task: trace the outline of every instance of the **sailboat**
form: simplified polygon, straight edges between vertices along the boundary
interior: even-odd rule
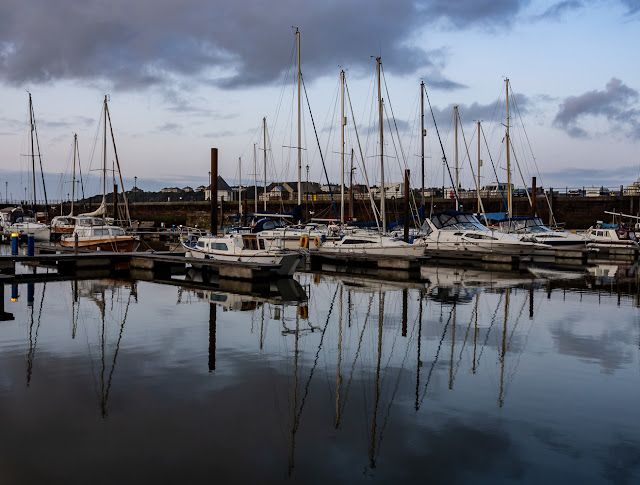
[[[102,250],[120,252],[131,252],[136,250],[140,243],[139,237],[126,233],[123,227],[108,224],[107,214],[106,203],[106,167],[107,121],[111,128],[111,132],[116,162],[120,172],[120,166],[115,145],[106,96],[104,102],[103,164],[102,169],[103,195],[101,204],[98,209],[90,213],[81,214],[75,218],[76,223],[72,236],[63,237],[60,244],[65,247],[76,247],[91,250]],[[123,192],[126,218],[130,225],[129,212],[125,192]],[[122,177],[120,173],[120,182],[123,187]]]
[[[20,205],[19,207],[8,207],[0,211],[0,227],[5,235],[9,236],[16,233],[20,237],[26,237],[33,234],[35,240],[40,241],[49,241],[50,237],[50,229],[46,224],[37,222],[35,217],[24,210]],[[29,111],[30,133],[30,149],[32,185],[33,193],[33,210],[35,214],[37,206],[35,165],[34,132],[37,140],[37,134],[31,93],[29,93]],[[46,196],[46,189],[44,189],[45,201],[45,206],[47,205]]]
[[[380,232],[355,231],[351,234],[346,235],[339,240],[327,242],[310,250],[310,254],[323,257],[336,258],[347,255],[351,256],[380,257],[388,256],[393,257],[403,257],[412,258],[423,257],[423,247],[407,243],[400,239],[385,235]],[[381,92],[381,57],[376,57],[377,69],[378,98],[379,120],[380,152],[381,185],[384,189],[384,156],[382,100]],[[381,228],[386,228],[386,219],[385,196],[383,189],[381,193],[380,205],[381,219]],[[344,212],[342,211],[342,218],[344,218]],[[342,74],[341,79],[345,79]]]
[[[72,182],[71,205],[70,213],[67,215],[54,216],[51,221],[51,232],[54,237],[71,234],[75,227],[75,222],[73,218],[75,194],[75,188],[76,182],[75,178],[76,158],[78,151],[77,134],[74,134],[73,153],[73,171]],[[62,196],[62,189],[61,191],[61,198]]]

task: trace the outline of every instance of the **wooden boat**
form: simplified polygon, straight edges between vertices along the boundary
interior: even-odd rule
[[[127,235],[122,227],[107,224],[104,219],[98,217],[82,216],[76,218],[76,224],[72,235],[63,237],[60,244],[65,247],[75,247],[77,236],[77,244],[79,249],[98,250],[120,252],[131,252],[136,251],[140,243],[139,236]]]

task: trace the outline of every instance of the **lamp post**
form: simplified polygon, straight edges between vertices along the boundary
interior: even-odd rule
[[[208,172],[209,183],[208,187],[210,192],[210,200],[211,198],[211,171]]]
[[[136,202],[137,184],[137,176],[134,176],[134,203]]]

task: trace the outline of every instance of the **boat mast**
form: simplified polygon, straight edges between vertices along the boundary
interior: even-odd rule
[[[482,164],[481,156],[480,151],[480,121],[477,121],[477,125],[478,133],[477,132],[478,140],[478,174],[477,185],[478,207],[478,214],[480,211],[480,203],[481,205],[480,191],[481,181],[480,172]]]
[[[346,124],[346,119],[344,115],[344,89],[345,73],[343,69],[340,74],[341,84],[341,143],[340,147],[341,157],[341,204],[340,221],[341,225],[344,225],[344,212],[345,206],[344,202],[345,194],[345,185],[344,174],[345,170],[344,163],[344,150],[345,146],[344,137],[344,128]]]
[[[241,157],[239,157],[239,189],[238,194],[239,214],[242,214],[242,178],[241,176],[242,172]]]
[[[425,177],[424,172],[424,140],[426,133],[424,126],[424,83],[422,80],[421,85],[421,182],[422,180],[421,187],[421,204],[424,208],[425,202],[425,196],[424,181]]]
[[[298,205],[301,205],[302,198],[301,183],[301,174],[302,170],[301,153],[301,77],[300,54],[300,33],[298,28],[296,28],[297,48],[297,64],[298,70],[297,74],[298,90],[298,160],[298,197],[297,199]]]
[[[266,134],[266,117],[263,117],[263,129],[264,163],[264,194],[263,192],[264,200],[264,210],[266,213],[267,207],[267,157]]]
[[[509,80],[507,77],[505,80],[506,92],[506,152],[507,174],[507,186],[508,196],[507,200],[508,204],[507,209],[509,219],[512,217],[512,199],[511,182],[510,159],[510,148],[509,125],[509,92],[508,88],[509,84]]]
[[[34,128],[33,109],[31,93],[29,93],[29,103],[30,125],[30,137],[31,147],[32,169],[33,197],[33,207],[34,213],[36,210],[36,187],[35,164],[34,141],[33,136]]]
[[[72,189],[71,210],[71,215],[73,215],[74,208],[75,188],[75,167],[76,163],[77,141],[77,134],[74,133],[74,156],[72,176]]]
[[[377,67],[378,95],[379,117],[379,130],[380,152],[381,176],[381,204],[380,202],[381,209],[382,231],[386,231],[386,210],[385,197],[384,174],[384,160],[383,137],[383,125],[382,102],[380,77],[381,63],[381,57],[376,57]]]
[[[460,210],[459,203],[458,193],[459,179],[458,154],[458,106],[454,106],[454,114],[455,136],[455,182],[454,193],[456,196],[456,210]]]
[[[106,191],[106,142],[107,136],[106,138],[107,116],[107,95],[105,95],[104,100],[104,123],[103,146],[103,198],[102,202],[105,203]],[[105,214],[103,213],[102,217],[105,218]],[[117,215],[114,214],[114,218],[117,218]]]
[[[258,200],[257,181],[257,169],[256,148],[256,143],[254,143],[254,212],[258,212]]]

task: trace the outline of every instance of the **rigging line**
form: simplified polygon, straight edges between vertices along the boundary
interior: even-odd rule
[[[496,320],[499,307],[502,301],[503,295],[505,293],[501,293],[499,300],[494,313],[492,317],[490,325],[486,335],[485,340],[478,356],[476,364],[476,369],[479,369],[480,360],[483,354],[484,348],[486,347],[489,337],[492,328]]]
[[[323,341],[330,319],[338,291],[338,286],[336,286],[336,290],[333,297],[329,310],[325,324],[321,334],[320,341],[313,365],[310,372],[309,378],[305,386],[305,392],[302,399],[299,411],[295,418],[294,430],[297,430],[306,399],[308,394],[310,385],[318,360]]]
[[[460,116],[459,109],[458,111],[458,120],[460,121],[461,133],[462,131],[463,142],[465,146],[466,154],[467,159],[468,159],[471,170],[473,180],[476,187],[477,194],[480,205],[481,211],[485,219],[485,222],[487,222],[486,214],[485,210],[484,205],[480,196],[480,188],[477,180],[475,174],[471,160],[465,134]]]
[[[456,186],[447,160],[442,141],[440,136],[432,106],[426,88],[426,84],[424,88],[425,93],[429,106],[430,110],[436,131],[440,144],[443,157],[443,161],[445,162],[449,176],[452,186]],[[459,208],[460,204],[461,205],[458,194],[458,189],[459,188],[455,187],[454,194]]]
[[[423,401],[427,391],[434,368],[439,358],[439,354],[446,334],[447,330],[452,318],[453,312],[453,308],[450,313],[449,318],[445,324],[442,336],[439,342],[438,348],[433,362],[432,363],[430,370],[428,374],[427,379],[423,393],[420,399],[420,404],[419,402],[418,409]]]
[[[362,330],[359,337],[357,349],[351,369],[349,380],[345,389],[345,394],[341,411],[342,416],[344,409],[346,405],[347,399],[353,376],[355,370],[355,366],[360,352],[364,334],[370,314],[374,295],[371,292],[369,300],[369,303]]]
[[[30,347],[28,352],[27,361],[27,386],[29,386],[33,369],[33,364],[35,357],[35,353],[37,345],[37,341],[41,320],[43,305],[44,298],[46,289],[46,283],[43,283],[43,288],[39,310],[35,334],[33,338],[33,345],[31,345],[31,340],[33,321],[33,305],[31,308],[31,324],[29,333]]]
[[[35,131],[36,144],[38,152],[39,166],[40,164],[42,182],[43,184],[43,190],[45,202],[45,205],[48,206],[47,194],[46,193],[46,188],[43,169],[42,164],[42,160],[41,153],[39,145],[39,140],[35,116],[35,112],[32,105],[31,105],[34,133]],[[34,195],[36,190],[34,186]]]
[[[331,202],[336,218],[339,219],[339,215],[336,206],[331,188],[331,184],[329,180],[323,155],[319,140],[318,135],[315,124],[309,101],[305,81],[301,73],[302,86],[303,85],[305,96],[309,110],[310,116],[312,123],[315,136],[320,154],[321,159],[325,176],[327,180]]]
[[[513,150],[512,150],[511,154],[514,158],[516,163],[517,168],[524,186],[525,190],[530,206],[532,205],[532,202],[531,195],[528,190],[526,190],[528,188],[527,183],[524,177],[517,157],[515,148],[512,142],[512,137],[509,137],[509,143],[510,143]]]
[[[390,96],[384,70],[382,63],[381,62],[381,66],[382,76],[384,81],[385,89],[389,106],[394,124],[394,125],[398,139],[398,144],[400,148],[405,169],[407,168],[407,162],[405,153],[402,145],[396,120],[392,105],[391,106]]]
[[[489,147],[484,130],[481,126],[481,130],[487,151],[496,179],[496,182],[498,182],[498,188],[505,208],[507,205],[506,200],[505,200],[503,191],[501,188],[501,184],[499,183],[499,179],[497,173],[491,154],[489,150]]]
[[[365,160],[363,155],[362,148],[353,111],[353,107],[350,96],[348,85],[345,78],[345,86],[348,100],[352,118],[354,126],[354,129],[360,154],[362,164],[361,168],[363,172],[365,177],[365,181],[371,204],[373,214],[375,218],[377,228],[380,228],[379,213],[372,194],[371,187],[369,182],[368,173],[364,161]]]
[[[458,371],[462,360],[463,352],[467,342],[469,333],[471,328],[471,326],[474,320],[474,316],[476,313],[477,309],[474,307],[471,314],[468,327],[466,332],[465,334],[465,338],[461,347],[458,362],[455,371],[453,375],[453,380],[455,380]]]
[[[106,404],[108,400],[112,379],[115,368],[117,356],[118,354],[125,323],[127,318],[129,307],[131,299],[131,292],[128,298],[126,307],[118,338],[114,355],[111,369],[109,374],[105,396],[105,414],[106,412]]]
[[[413,326],[411,332],[411,336],[407,340],[407,344],[405,354],[397,376],[396,382],[387,407],[387,411],[384,418],[380,431],[378,440],[378,444],[376,450],[376,459],[379,455],[381,446],[385,430],[388,423],[391,411],[391,407],[395,399],[395,397],[400,386],[400,380],[405,369],[406,360],[408,356],[410,345],[409,346],[410,341],[413,337],[417,320],[417,316],[413,323]]]

